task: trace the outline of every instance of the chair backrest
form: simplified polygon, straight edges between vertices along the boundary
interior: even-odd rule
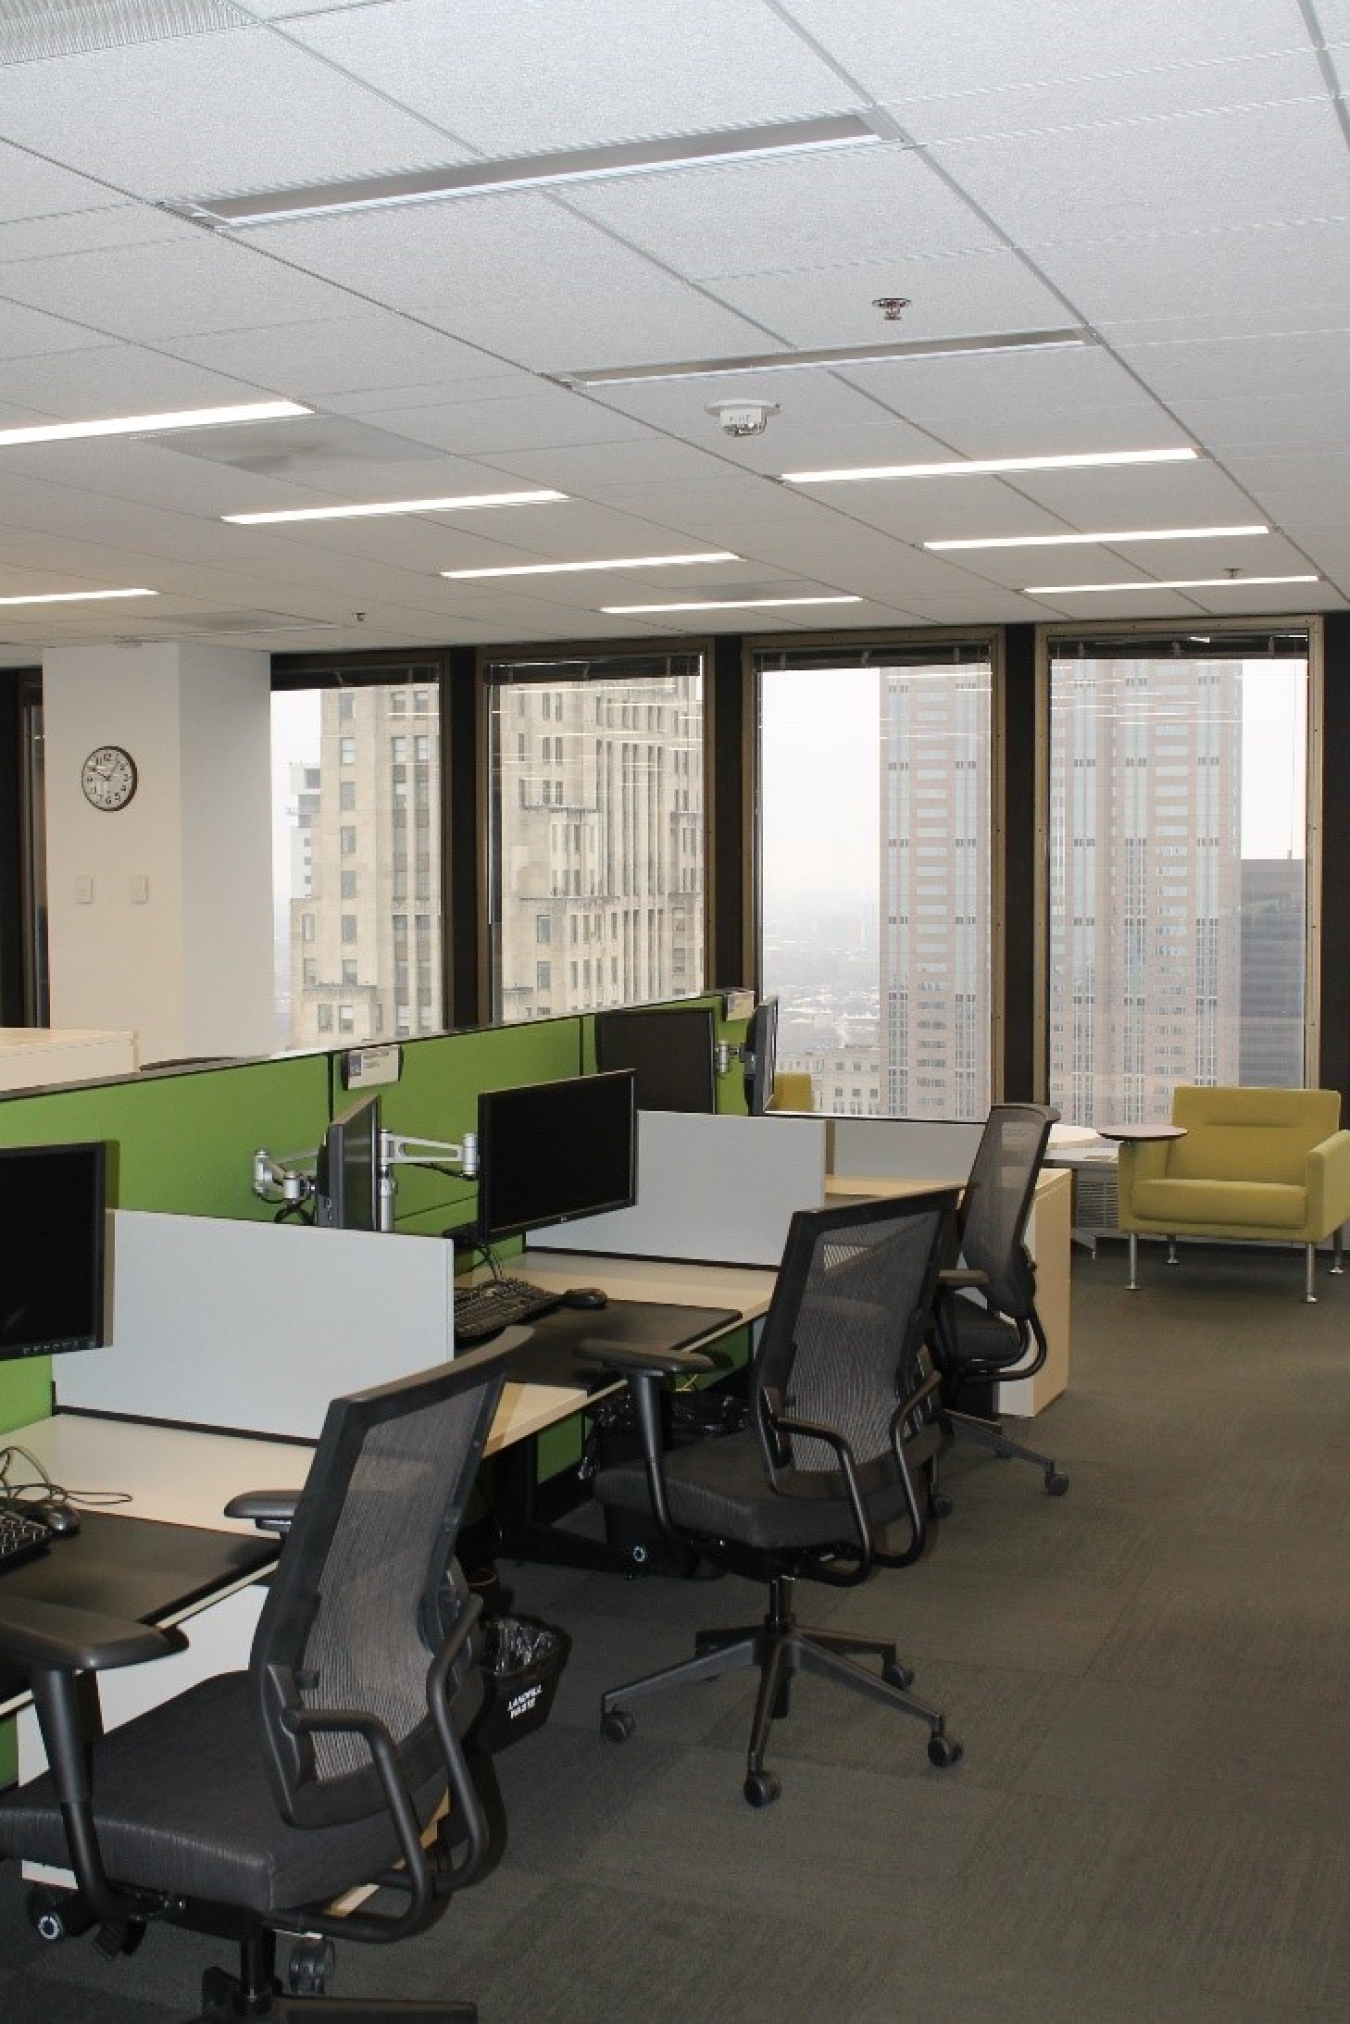
[[[893,1458],[890,1427],[898,1398],[914,1388],[943,1244],[955,1211],[957,1191],[949,1187],[905,1197],[798,1211],[792,1219],[771,1303],[751,1372],[751,1397],[771,1480],[781,1483],[782,1465],[768,1436],[763,1407],[766,1392],[794,1417],[827,1423],[846,1437],[860,1466]],[[798,1437],[785,1443],[792,1471],[807,1474],[838,1469],[836,1452],[821,1441]]]
[[[1188,1135],[1169,1148],[1168,1173],[1171,1178],[1221,1180],[1263,1180],[1302,1186],[1306,1183],[1308,1151],[1339,1129],[1341,1100],[1337,1090],[1224,1087],[1180,1085],[1173,1092],[1173,1119]]]
[[[382,1721],[396,1745],[405,1783],[414,1794],[436,1775],[444,1759],[426,1703],[428,1671],[464,1601],[465,1589],[445,1584],[458,1529],[503,1383],[507,1351],[494,1346],[408,1379],[332,1403],[256,1635],[250,1665],[251,1688],[273,1789],[282,1818],[297,1826],[333,1825],[378,1811],[381,1791],[364,1740],[348,1732],[295,1736],[285,1719],[290,1710],[361,1710]]]
[[[959,1255],[966,1266],[989,1276],[982,1293],[994,1309],[1019,1321],[1028,1318],[1034,1301],[1034,1272],[1023,1241],[1051,1127],[1060,1114],[1051,1107],[1028,1104],[997,1104],[990,1110],[962,1197],[958,1218]]]

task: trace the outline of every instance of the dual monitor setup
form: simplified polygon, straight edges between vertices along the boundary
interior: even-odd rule
[[[545,1083],[479,1092],[476,1130],[460,1148],[441,1148],[461,1158],[463,1175],[479,1179],[479,1202],[474,1234],[484,1244],[634,1204],[636,1197],[636,1109],[715,1113],[717,1075],[727,1067],[733,1050],[742,1056],[748,1111],[762,1115],[772,1093],[777,1000],[765,1000],[755,1009],[741,1050],[717,1045],[712,1008],[705,1006],[600,1012],[594,1018],[596,1073]],[[349,1108],[330,1124],[316,1159],[314,1186],[318,1222],[329,1227],[372,1231],[392,1226],[388,1202],[391,1165],[403,1159],[434,1165],[437,1160],[425,1141],[401,1141],[382,1131],[379,1097],[371,1094]]]

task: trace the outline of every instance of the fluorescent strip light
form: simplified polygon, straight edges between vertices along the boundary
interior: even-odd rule
[[[814,119],[602,145],[573,150],[442,166],[415,171],[230,196],[191,199],[172,207],[200,222],[244,226],[414,202],[523,189],[538,189],[641,173],[796,154],[881,141],[881,133],[863,115],[852,113]]]
[[[930,359],[976,354],[1079,347],[1097,342],[1089,332],[1081,327],[845,347],[837,347],[597,369],[582,369],[552,375],[561,384],[576,389],[652,381],[692,379],[811,368],[842,369],[917,359]]]
[[[14,596],[0,596],[0,607],[42,605],[129,598],[158,596],[159,592],[141,587],[95,591],[41,594]]]
[[[857,595],[829,595],[812,597],[792,597],[630,605],[599,608],[607,615],[632,615],[671,612],[748,609],[775,607],[853,604],[864,601]]]
[[[783,483],[827,483],[969,475],[999,475],[1013,473],[1160,464],[1196,460],[1200,453],[1194,447],[1004,458],[957,460],[781,473]]]
[[[0,447],[113,436],[147,434],[194,428],[313,415],[313,409],[287,399],[200,409],[86,421],[0,429]]]
[[[255,525],[415,514],[566,502],[568,495],[558,491],[537,489],[509,492],[299,509],[292,509],[225,515],[220,517],[231,524]]]
[[[1186,590],[1200,588],[1240,588],[1251,586],[1316,583],[1321,580],[1315,573],[1265,576],[1229,576],[1182,580],[1122,581],[1112,583],[1028,586],[1025,595],[1058,596],[1101,592],[1169,590]]]
[[[1074,534],[927,541],[922,544],[926,550],[941,551],[1129,543],[1210,538],[1233,538],[1266,535],[1271,529],[1265,524],[1084,533]]]
[[[590,572],[655,567],[726,563],[741,560],[730,551],[709,551],[701,553],[688,553],[491,567],[441,571],[439,575],[452,580],[470,580],[581,572]]]

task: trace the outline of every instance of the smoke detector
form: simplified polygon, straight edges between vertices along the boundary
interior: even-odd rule
[[[753,437],[765,433],[769,419],[780,411],[778,403],[747,400],[725,400],[710,404],[705,411],[717,420],[724,433],[733,438]]]

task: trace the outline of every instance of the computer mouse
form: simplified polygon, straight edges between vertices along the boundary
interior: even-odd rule
[[[608,1303],[608,1295],[604,1290],[594,1287],[577,1287],[566,1290],[561,1297],[562,1305],[567,1308],[578,1309],[596,1309],[605,1307]]]
[[[52,1504],[36,1503],[26,1507],[26,1513],[39,1522],[46,1524],[55,1537],[65,1537],[77,1534],[81,1528],[81,1521],[78,1512],[66,1504]]]

